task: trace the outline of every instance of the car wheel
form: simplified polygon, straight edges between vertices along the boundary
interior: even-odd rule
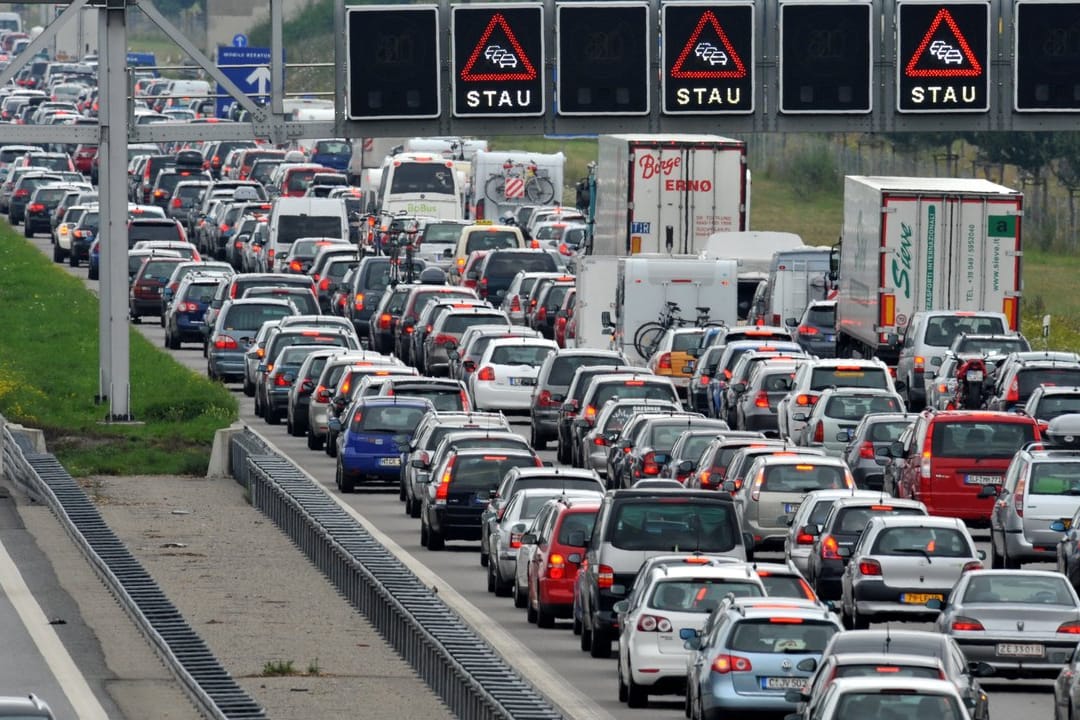
[[[165,326],[165,318],[163,314],[159,316],[159,326],[162,328],[166,327]]]
[[[626,702],[628,697],[628,689],[623,677],[621,658],[618,662],[617,676],[618,688],[618,698],[619,702]]]
[[[612,652],[612,639],[609,632],[595,628],[592,632],[591,642],[589,648],[590,656],[594,658],[598,658],[602,659],[610,657]]]
[[[341,461],[339,460],[337,464],[337,468],[338,488],[344,493],[353,493],[355,490],[355,481],[344,473]]]
[[[627,703],[630,708],[644,708],[648,706],[648,693],[645,687],[636,683],[631,672],[630,676],[626,678],[627,686]]]
[[[286,430],[288,435],[292,436],[296,435],[294,426],[292,420],[291,415],[286,411]]]
[[[74,252],[70,252],[68,256],[69,267],[78,267],[79,263],[78,259]]]
[[[572,621],[572,631],[574,635],[580,636],[582,633],[582,623],[579,617],[575,614]]]
[[[406,489],[405,487],[404,478],[399,478],[399,500],[404,502],[407,498]]]
[[[567,450],[568,443],[559,441],[557,452],[557,461],[563,464],[569,464],[570,460]]]
[[[1017,560],[1010,558],[1007,553],[1007,548],[1003,546],[1002,558],[1003,568],[1006,569],[1021,569],[1021,562]]]
[[[254,397],[255,391],[254,384],[250,382],[245,373],[245,376],[243,382],[243,393],[248,397]]]
[[[582,620],[581,632],[579,639],[579,646],[582,651],[589,651],[591,646],[592,636],[592,632]]]
[[[513,595],[514,591],[514,581],[507,581],[503,580],[499,571],[497,562],[489,562],[488,567],[492,569],[492,575],[495,581],[494,594],[498,597],[509,597]]]
[[[481,550],[479,559],[481,567],[487,567],[490,563],[489,557],[489,553],[485,552],[482,547]]]
[[[317,451],[322,449],[324,441],[309,430],[307,437],[307,447],[311,450]]]
[[[336,436],[332,436],[328,435],[325,447],[326,454],[330,457],[337,457],[338,453]]]
[[[204,358],[208,358],[208,342],[204,340],[204,341],[202,345],[202,353]]]
[[[851,629],[856,630],[867,630],[870,626],[870,622],[858,614],[857,608],[853,601],[852,606]]]
[[[445,545],[445,540],[443,534],[440,532],[436,531],[429,526],[428,531],[428,549],[432,551],[440,551],[444,549]]]
[[[279,411],[271,407],[264,408],[264,418],[269,425],[278,425],[281,419]]]
[[[537,624],[538,617],[538,613],[532,601],[531,595],[526,588],[525,596],[526,598],[526,620],[531,624]]]
[[[531,432],[530,444],[534,450],[542,450],[546,449],[547,444],[546,440],[542,439],[537,435],[535,426],[532,427]]]
[[[166,336],[168,348],[172,350],[179,350],[181,347],[181,342],[179,336],[175,335],[171,335],[167,333]]]
[[[691,695],[689,689],[684,695],[684,706],[683,710],[685,718],[691,718],[692,714],[692,708]]]
[[[412,503],[410,514],[411,518],[419,518],[421,514],[422,507],[420,498],[413,498]]]
[[[521,588],[518,586],[515,572],[515,577],[511,584],[511,592],[515,608],[526,608],[528,599],[527,592],[523,592]]]
[[[494,564],[489,564],[487,567],[486,577],[487,581],[487,591],[495,594],[497,585],[497,579],[495,575]]]
[[[990,559],[991,569],[1004,569],[1005,565],[1003,560],[996,550],[996,544],[994,540],[994,534],[991,530],[990,545]]]
[[[53,245],[53,261],[56,263],[62,263],[65,258],[64,251],[60,248],[58,244]]]
[[[429,538],[428,528],[426,522],[422,520],[420,527],[420,545],[426,548],[428,546]]]
[[[536,608],[536,614],[537,618],[536,622],[538,627],[546,629],[554,627],[555,623],[555,616],[549,612],[546,611],[543,605],[538,598]]]

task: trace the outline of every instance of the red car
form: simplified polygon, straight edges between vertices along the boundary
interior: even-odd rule
[[[573,617],[574,585],[584,557],[586,540],[591,536],[601,501],[592,499],[574,499],[566,497],[549,501],[549,505],[555,505],[554,511],[537,518],[544,521],[533,526],[536,541],[527,569],[527,604],[530,618],[535,617],[538,627],[552,627],[556,618]],[[575,618],[575,626],[580,621]]]

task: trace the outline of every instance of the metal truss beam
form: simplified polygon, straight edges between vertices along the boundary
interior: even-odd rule
[[[79,13],[89,0],[74,0],[64,11],[45,27],[43,31],[29,43],[27,47],[13,59],[7,67],[0,71],[0,86],[4,86],[42,49],[54,38],[60,28]]]

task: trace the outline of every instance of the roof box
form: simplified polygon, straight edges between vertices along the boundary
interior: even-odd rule
[[[1043,434],[1052,444],[1059,446],[1080,449],[1080,414],[1065,414],[1052,419],[1049,423],[1047,428]]]

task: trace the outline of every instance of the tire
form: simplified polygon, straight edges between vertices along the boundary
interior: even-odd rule
[[[168,348],[172,350],[177,350],[181,349],[181,342],[179,336],[172,334],[166,333],[166,343]]]
[[[632,674],[626,679],[627,685],[627,703],[630,708],[644,708],[648,706],[649,700],[647,689],[643,686],[634,682]]]
[[[533,604],[531,598],[530,594],[527,589],[525,593],[526,599],[526,619],[529,624],[537,624],[538,618],[538,614],[537,610]]]
[[[1020,561],[1010,558],[1007,553],[1007,549],[1003,547],[1002,560],[1004,569],[1017,570],[1021,569],[1022,565]]]
[[[254,384],[249,381],[245,372],[243,383],[243,392],[245,396],[250,397],[254,397],[255,393],[255,388]]]
[[[53,246],[53,261],[56,263],[62,263],[65,258],[65,253],[56,242]]]
[[[996,545],[994,541],[994,534],[991,530],[990,547],[990,559],[991,569],[1005,569],[1005,564],[1003,558],[996,552]]]
[[[582,623],[580,619],[575,616],[572,622],[572,631],[574,635],[580,636],[582,633]]]
[[[79,263],[77,255],[73,251],[68,254],[68,262],[70,267],[78,267]]]
[[[31,230],[29,223],[24,223],[24,228],[23,233],[25,238],[31,238],[35,235]]]
[[[412,500],[412,504],[410,512],[410,516],[415,519],[420,518],[422,509],[421,499],[415,498]]]
[[[332,437],[328,436],[325,446],[325,451],[328,456],[333,458],[337,457],[338,453],[337,448],[337,440],[336,436]]]
[[[311,450],[317,451],[323,449],[323,440],[317,437],[314,433],[309,431],[307,435],[307,447]]]
[[[651,356],[653,350],[656,344],[660,339],[665,331],[664,326],[656,322],[644,324],[635,334],[634,339],[634,348],[642,358],[647,359]]]
[[[280,411],[277,410],[271,407],[266,407],[264,410],[264,418],[268,425],[279,425],[281,418]]]
[[[628,688],[624,680],[621,661],[620,659],[618,662],[617,680],[618,686],[618,690],[617,694],[619,702],[626,702],[628,698]]]
[[[489,178],[484,185],[486,197],[491,200],[497,202],[505,199],[504,195],[505,187],[505,179],[500,173]]]
[[[428,530],[426,522],[422,521],[420,527],[420,545],[426,548],[428,546],[429,538]]]
[[[490,562],[489,553],[485,552],[481,549],[479,560],[481,567],[487,567],[491,564]]]
[[[853,602],[852,607],[852,611],[850,619],[851,629],[856,630],[864,630],[869,629],[870,623],[864,618],[858,615],[857,608]]]
[[[558,444],[556,453],[558,462],[565,464],[570,464],[570,457],[567,451],[569,448],[569,443],[560,441]]]
[[[494,565],[488,564],[486,575],[487,585],[487,591],[490,593],[496,593],[497,579],[495,575]]]
[[[512,595],[515,608],[526,608],[528,601],[528,597],[527,590],[523,593],[517,584],[515,572],[515,578],[511,584],[511,595]]]
[[[550,204],[554,198],[555,194],[555,189],[553,183],[546,177],[535,175],[525,183],[525,193],[530,203],[544,205]]]
[[[352,478],[345,475],[340,459],[337,464],[337,470],[338,486],[342,493],[352,494],[355,490],[355,482]]]
[[[540,603],[538,598],[536,609],[536,613],[537,617],[536,622],[538,627],[544,629],[553,628],[555,624],[555,618],[553,614],[545,611],[544,606]]]
[[[132,323],[135,324],[141,324],[141,316],[136,314],[132,313],[130,318]]]
[[[530,432],[530,444],[534,450],[544,450],[547,446],[547,441],[539,438],[536,432],[535,425]]]
[[[592,639],[592,631],[582,622],[581,632],[579,638],[579,646],[582,651],[586,652],[590,650]]]
[[[444,549],[445,545],[445,539],[442,533],[435,531],[429,527],[428,530],[428,549],[432,551],[440,551]]]
[[[402,477],[399,481],[399,501],[406,501],[407,497],[404,480]]]
[[[612,639],[609,633],[605,631],[594,629],[591,634],[591,641],[589,647],[589,652],[591,657],[601,659],[611,658],[612,650]]]
[[[88,280],[99,280],[99,271],[92,267],[88,267]]]
[[[164,314],[160,314],[159,317],[159,325],[161,328],[165,328],[165,318]]]

